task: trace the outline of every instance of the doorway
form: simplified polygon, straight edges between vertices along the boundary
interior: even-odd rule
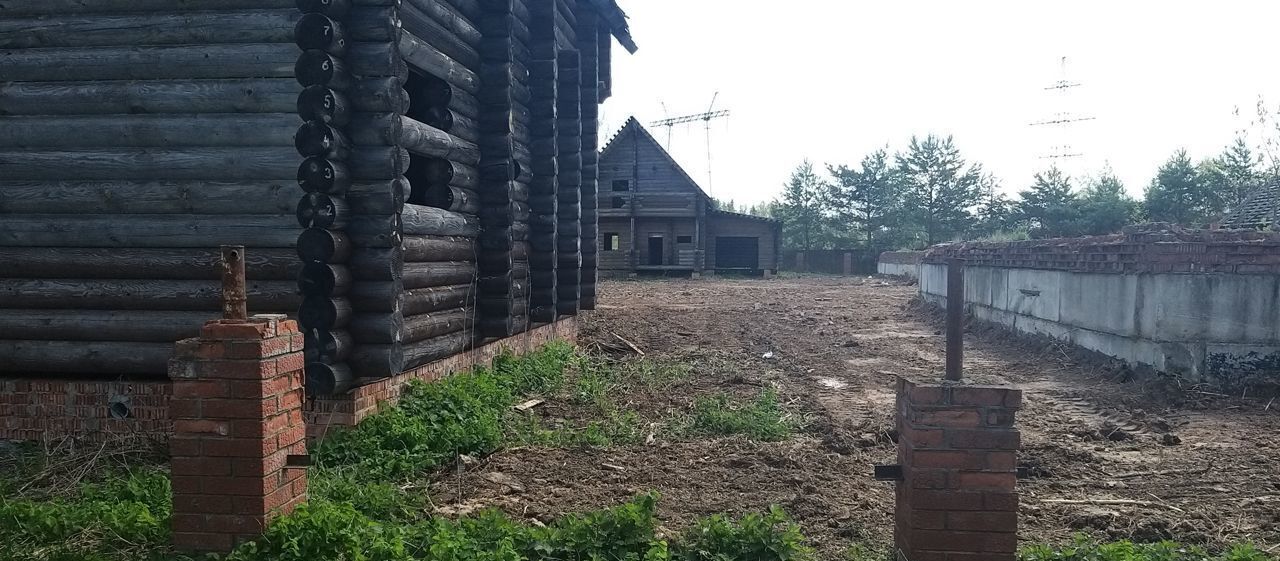
[[[665,249],[664,238],[661,236],[652,236],[648,238],[648,265],[653,266],[660,266],[664,264]]]

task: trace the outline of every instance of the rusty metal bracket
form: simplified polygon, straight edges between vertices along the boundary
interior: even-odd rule
[[[285,465],[286,468],[302,468],[310,466],[312,464],[310,456],[306,454],[302,454],[300,455],[287,455]]]
[[[877,465],[873,466],[874,474],[874,479],[881,481],[902,481],[904,478],[903,466],[895,464],[893,465]]]

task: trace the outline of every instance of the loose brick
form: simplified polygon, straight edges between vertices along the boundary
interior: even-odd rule
[[[991,490],[1012,491],[1016,484],[1016,473],[1012,472],[997,473],[991,472],[959,472],[957,476],[957,488],[969,490]]]
[[[979,429],[946,429],[946,441],[952,448],[961,449],[1007,450],[1016,450],[1020,448],[1020,432],[1015,430]]]
[[[917,449],[924,448],[936,448],[941,447],[944,443],[944,429],[921,429],[909,428],[904,430],[900,431],[900,439],[905,441],[911,446]]]
[[[918,410],[913,413],[911,420],[914,425],[920,427],[946,427],[975,428],[981,425],[982,418],[977,410],[944,410],[922,411]]]
[[[994,406],[1001,406],[1005,404],[1008,393],[1018,391],[1004,388],[981,386],[959,386],[951,388],[951,403],[955,405]]]
[[[262,339],[268,336],[268,331],[274,328],[264,323],[243,322],[232,320],[214,320],[207,323],[202,327],[200,335],[202,340],[249,340]]]
[[[980,511],[987,508],[984,493],[953,490],[910,489],[906,492],[905,497],[912,505],[927,505],[930,509],[949,511]]]
[[[1017,529],[1017,513],[1012,511],[1004,511],[1000,512],[950,512],[945,515],[945,528],[956,530],[985,531],[1015,533]]]
[[[948,403],[948,398],[949,388],[945,388],[940,386],[913,386],[907,389],[908,400],[911,404],[920,405],[944,405]]]
[[[972,532],[945,530],[926,530],[920,529],[913,532],[912,537],[912,544],[916,550],[971,553],[986,552],[997,553],[1016,552],[1017,540],[1015,533],[980,532]]]
[[[230,433],[229,423],[225,421],[212,420],[206,419],[178,419],[174,421],[174,431],[178,433],[179,437],[193,435],[210,435],[225,436]]]
[[[950,475],[955,471],[948,469],[914,469],[914,467],[906,470],[906,479],[913,488],[922,489],[945,489],[949,487]]]

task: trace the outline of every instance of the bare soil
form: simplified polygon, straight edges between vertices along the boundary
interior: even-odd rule
[[[602,284],[599,309],[586,316],[581,343],[617,348],[620,335],[654,358],[691,364],[693,376],[659,392],[638,390],[617,396],[618,406],[641,412],[649,443],[585,449],[521,448],[504,450],[436,481],[431,493],[442,512],[464,512],[493,505],[515,516],[544,521],[564,513],[608,507],[652,489],[661,493],[660,518],[668,531],[678,531],[699,517],[721,512],[740,514],[779,504],[792,515],[824,559],[838,559],[851,543],[887,544],[892,539],[893,485],[872,480],[872,465],[896,462],[892,426],[895,376],[941,377],[944,344],[939,315],[915,302],[916,286],[881,278],[802,278],[611,281]],[[1230,396],[1151,375],[1141,375],[1103,358],[1049,341],[1014,336],[998,328],[970,324],[966,342],[966,376],[979,381],[1014,384],[1026,394],[1018,422],[1024,438],[1020,461],[1031,474],[1021,482],[1021,539],[1025,542],[1061,542],[1080,532],[1104,539],[1173,540],[1216,547],[1243,540],[1280,550],[1280,451],[1274,443],[1280,428],[1280,405],[1267,396]],[[804,428],[784,442],[762,443],[739,437],[693,439],[667,433],[671,412],[687,411],[694,397],[720,391],[747,398],[772,385]],[[562,403],[549,403],[539,415],[572,418],[581,414]]]

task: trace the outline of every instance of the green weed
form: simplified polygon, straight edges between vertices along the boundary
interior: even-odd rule
[[[1124,541],[1103,544],[1079,536],[1072,545],[1064,547],[1053,547],[1045,545],[1030,546],[1019,553],[1019,561],[1273,561],[1273,557],[1251,545],[1245,544],[1237,545],[1218,555],[1212,555],[1197,546],[1188,546],[1169,541],[1146,544],[1140,544]]]
[[[776,391],[770,388],[765,388],[756,399],[748,403],[741,403],[722,393],[715,396],[699,398],[695,401],[689,430],[698,433],[720,435],[741,434],[753,439],[765,441],[778,441],[786,439],[793,431],[793,423],[789,422],[779,403]]]
[[[149,469],[125,473],[113,473],[102,478],[101,482],[82,484],[78,492],[66,498],[28,499],[0,498],[0,559],[19,561],[34,560],[72,560],[103,561],[148,559],[158,550],[168,546],[171,494],[168,475],[159,470]]]
[[[716,514],[703,520],[684,534],[683,541],[673,546],[673,558],[690,561],[718,561],[770,559],[800,561],[814,558],[813,550],[805,544],[800,530],[779,507],[773,506],[764,514],[748,514],[737,522]]]

